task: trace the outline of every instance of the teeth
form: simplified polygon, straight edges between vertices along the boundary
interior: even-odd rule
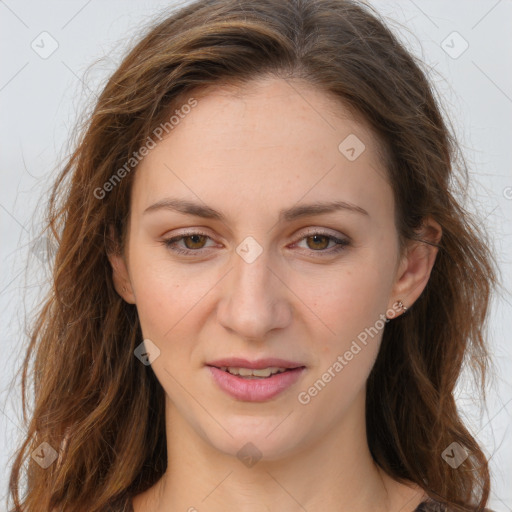
[[[254,369],[231,367],[221,367],[221,370],[225,371],[233,375],[249,378],[267,378],[274,374],[281,373],[287,370],[286,368],[272,367],[261,369]]]

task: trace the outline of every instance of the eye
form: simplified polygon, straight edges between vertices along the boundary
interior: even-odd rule
[[[338,253],[343,250],[346,246],[350,245],[349,239],[342,239],[326,232],[316,230],[308,233],[298,241],[300,242],[305,241],[307,248],[314,252],[319,253],[319,256],[326,256]],[[329,243],[332,243],[331,247],[329,249]]]
[[[299,242],[305,241],[310,252],[316,252],[320,256],[332,255],[341,251],[350,244],[349,239],[341,239],[333,235],[326,232],[316,230],[308,233],[299,240]],[[205,247],[206,240],[211,239],[206,233],[200,232],[185,233],[168,239],[163,240],[164,245],[175,253],[186,255],[192,255],[192,253],[200,253]],[[183,242],[185,248],[177,244]],[[333,244],[330,248],[328,244]]]
[[[183,234],[164,240],[163,243],[171,250],[179,254],[183,254],[188,255],[193,252],[198,252],[203,248],[203,244],[206,240],[210,238],[207,234],[200,232],[192,232]],[[176,245],[182,241],[185,243],[185,249]]]

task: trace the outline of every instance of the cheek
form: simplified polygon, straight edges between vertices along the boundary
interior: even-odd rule
[[[215,279],[210,283],[206,276],[200,277],[189,272],[177,272],[168,265],[152,266],[146,264],[141,272],[133,278],[133,283],[136,294],[137,308],[144,337],[153,338],[164,345],[169,341],[177,339],[177,333],[183,329],[189,319],[195,316],[202,299],[214,285]]]
[[[202,367],[204,355],[200,341],[204,336],[204,325],[212,317],[212,298],[215,297],[216,287],[222,280],[225,269],[213,268],[212,263],[194,264],[171,262],[163,249],[148,246],[145,251],[134,249],[130,259],[131,277],[136,297],[136,305],[142,331],[143,337],[148,338],[156,344],[162,356],[154,362],[153,367],[159,377],[166,377],[163,366],[182,380],[188,377],[187,369]]]
[[[349,404],[351,400],[364,385],[373,365],[379,349],[383,331],[386,324],[385,317],[391,284],[389,265],[379,262],[378,258],[360,258],[357,263],[350,265],[322,279],[311,299],[312,309],[329,329],[321,328],[325,334],[319,337],[312,335],[312,341],[316,341],[317,363],[307,384],[316,386],[312,393],[322,390],[323,399],[317,401],[318,405],[335,400],[342,408],[344,403]]]
[[[374,325],[381,314],[385,314],[390,288],[390,279],[383,279],[384,270],[380,267],[362,264],[346,269],[341,269],[334,273],[330,273],[315,283],[315,289],[311,294],[309,300],[313,306],[312,308],[325,325],[329,327],[331,335],[329,345],[340,343],[349,336],[354,337],[365,328]]]
[[[183,279],[182,273],[176,271],[176,266],[171,265],[162,247],[141,243],[134,243],[130,248],[130,257],[129,261],[131,282],[135,293],[136,305],[144,337],[154,340],[159,346],[164,339],[164,335],[183,317],[188,309],[188,299],[193,300],[193,287],[191,282],[186,283]]]
[[[358,258],[348,262],[330,275],[325,275],[319,282],[311,302],[315,311],[329,328],[329,331],[320,325],[321,331],[310,331],[310,352],[315,355],[315,363],[297,391],[296,400],[306,438],[314,438],[319,429],[327,431],[340,425],[351,409],[363,407],[365,385],[378,352],[385,323],[379,316],[385,314],[387,297],[389,290],[389,279],[382,279],[387,274],[382,264],[378,265],[378,259],[366,254],[359,253]],[[310,423],[320,416],[323,420],[322,426],[316,426]],[[314,324],[319,327],[319,321]]]

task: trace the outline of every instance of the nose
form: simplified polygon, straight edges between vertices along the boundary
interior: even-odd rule
[[[263,251],[255,261],[248,262],[235,253],[233,259],[233,268],[223,281],[221,288],[222,295],[217,308],[217,319],[224,328],[242,338],[254,341],[266,339],[270,331],[280,328],[285,328],[290,322],[292,318],[292,306],[289,301],[290,296],[293,295],[287,286],[285,276],[280,275],[280,271],[270,267],[271,263],[267,251]]]

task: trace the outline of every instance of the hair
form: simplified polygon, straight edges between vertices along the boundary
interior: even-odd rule
[[[420,61],[408,52],[372,6],[352,0],[202,0],[181,6],[153,24],[108,80],[51,189],[44,228],[57,247],[52,264],[51,285],[30,328],[30,338],[22,365],[23,417],[28,429],[13,458],[9,487],[15,511],[63,510],[67,512],[120,510],[131,498],[154,485],[167,468],[163,390],[150,367],[141,364],[132,354],[142,338],[136,307],[124,301],[115,291],[108,253],[123,250],[130,207],[130,191],[136,168],[126,169],[126,163],[191,95],[224,84],[242,85],[264,77],[300,80],[322,91],[365,120],[386,150],[385,169],[395,197],[396,227],[402,250],[409,241],[434,244],[439,250],[425,290],[410,309],[385,325],[380,350],[367,382],[366,399],[367,440],[374,461],[395,480],[416,483],[432,497],[455,511],[483,510],[490,495],[490,478],[487,458],[457,412],[454,389],[464,365],[472,367],[483,390],[490,359],[484,338],[490,299],[497,274],[484,230],[458,197],[468,177],[467,166]],[[59,459],[44,471],[29,455],[44,441],[57,450]],[[442,459],[441,453],[455,441],[470,454],[456,471]],[[442,237],[438,244],[423,238],[424,220],[430,216],[442,227]],[[27,420],[28,379],[33,382],[34,410]],[[24,497],[18,495],[22,474],[27,477]]]

